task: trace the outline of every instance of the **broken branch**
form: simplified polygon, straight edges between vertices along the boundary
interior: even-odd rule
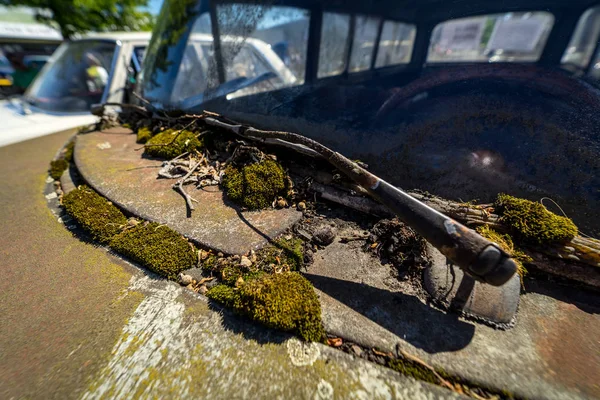
[[[186,193],[183,187],[183,185],[187,178],[189,178],[191,175],[201,163],[201,161],[191,167],[189,172],[174,185],[174,188],[181,194],[182,194],[190,211],[190,212],[194,210],[194,205],[193,207],[192,201],[198,202],[196,200],[192,198],[189,194]],[[203,156],[202,159],[204,158]]]

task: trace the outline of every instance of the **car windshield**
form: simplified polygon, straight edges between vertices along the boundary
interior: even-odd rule
[[[368,162],[371,170],[399,187],[424,190],[443,197],[492,203],[501,192],[544,202],[553,212],[573,218],[587,234],[600,235],[600,171],[599,130],[591,116],[597,115],[600,102],[597,77],[600,66],[598,7],[566,14],[567,8],[502,10],[501,6],[482,9],[471,6],[440,5],[435,13],[419,12],[390,3],[355,8],[319,3],[319,7],[275,5],[198,0],[166,2],[147,50],[138,92],[155,107],[198,113],[206,109],[261,127],[298,132],[329,144],[341,153]],[[579,72],[567,71],[565,66],[577,64]]]
[[[68,43],[61,46],[51,60],[42,70],[25,95],[26,100],[37,107],[50,111],[61,112],[78,112],[89,111],[92,104],[101,102],[107,85],[109,81],[109,75],[116,46],[114,42],[95,40],[83,40]]]

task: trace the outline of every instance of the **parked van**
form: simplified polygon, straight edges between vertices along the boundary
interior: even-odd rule
[[[79,39],[63,43],[49,60],[32,58],[29,62],[46,63],[23,96],[0,101],[0,118],[3,122],[3,129],[0,135],[0,146],[95,123],[98,119],[89,112],[93,104],[108,102],[128,102],[131,96],[132,84],[141,69],[144,54],[150,39],[151,33],[112,32],[87,35]]]

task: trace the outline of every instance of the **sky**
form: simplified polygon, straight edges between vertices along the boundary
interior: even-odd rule
[[[163,2],[163,0],[149,0],[148,3],[148,10],[154,15],[158,15],[159,12]]]

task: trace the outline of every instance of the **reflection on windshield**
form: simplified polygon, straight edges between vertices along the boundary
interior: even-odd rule
[[[227,4],[217,6],[217,17],[220,35],[218,42],[213,41],[211,17],[207,11],[197,16],[189,15],[185,32],[160,31],[154,38],[148,52],[148,67],[144,70],[143,84],[146,97],[150,100],[158,100],[162,105],[166,101],[175,105],[196,105],[213,98],[224,97],[231,99],[257,93],[271,91],[304,83],[309,19],[309,11],[288,7],[268,7],[260,5]],[[173,39],[173,34],[181,36],[186,42],[184,47],[162,47],[168,44],[166,39],[158,43],[157,37]],[[178,70],[166,73],[166,66],[172,61]],[[156,54],[166,51],[168,59],[160,59]],[[165,13],[159,20],[168,22],[170,13]],[[179,11],[179,6],[173,5],[171,12]],[[171,30],[177,26],[168,26]],[[218,53],[215,46],[220,46]]]
[[[92,104],[101,102],[109,77],[109,73],[116,45],[115,43],[100,41],[81,41],[65,44],[57,51],[54,62],[47,65],[36,79],[26,95],[27,100],[31,102],[36,106],[50,111],[67,112],[75,112],[88,111]]]

